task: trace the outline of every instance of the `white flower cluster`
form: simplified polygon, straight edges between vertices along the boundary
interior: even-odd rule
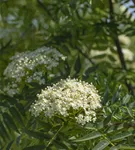
[[[6,91],[8,95],[12,96],[18,93],[19,93],[19,83],[27,83],[36,82],[41,85],[41,84],[45,84],[45,81],[44,76],[46,71],[50,71],[54,68],[59,65],[60,60],[65,60],[65,58],[60,52],[53,48],[43,47],[34,51],[30,51],[19,53],[12,57],[11,58],[11,62],[7,67],[4,72],[5,79],[7,79],[11,80],[11,83],[7,83],[9,84],[4,88],[5,93]],[[14,86],[15,85],[17,86]]]
[[[120,42],[126,46],[127,47],[129,47],[131,45],[131,41],[129,37],[125,35],[121,35],[117,38],[119,38]]]
[[[96,119],[96,113],[95,111],[96,109],[101,107],[100,101],[101,101],[99,94],[98,96],[98,92],[96,89],[93,85],[94,84],[88,84],[87,82],[76,80],[78,79],[73,79],[67,78],[66,80],[62,80],[52,86],[49,86],[43,90],[42,90],[41,94],[39,94],[37,95],[38,99],[31,106],[30,111],[32,115],[36,117],[40,115],[42,113],[44,113],[45,116],[50,117],[57,115],[67,117],[72,117],[77,120],[76,121],[76,122],[83,125],[87,123],[88,122],[93,121],[93,123]]]

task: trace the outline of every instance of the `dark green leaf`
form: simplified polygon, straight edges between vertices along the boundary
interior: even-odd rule
[[[98,66],[99,65],[94,65],[93,67],[89,67],[85,72],[86,77],[87,76],[90,76],[91,73],[97,70]]]
[[[80,71],[81,69],[81,62],[79,54],[76,60],[74,68],[76,72],[77,75]]]
[[[0,131],[1,135],[0,135],[5,141],[5,139],[9,139],[9,135],[3,123],[3,122],[0,121]]]
[[[45,149],[45,145],[34,145],[36,146],[32,146],[24,148],[23,150],[44,150]]]
[[[19,131],[16,125],[11,117],[8,113],[4,113],[3,116],[3,120],[5,120],[8,125],[10,125],[11,128],[15,130],[15,131],[19,133]]]
[[[13,142],[15,141],[13,140],[7,145],[6,150],[11,150]]]
[[[113,96],[112,99],[112,103],[116,103],[114,102],[118,101],[120,91],[121,87],[120,85],[117,90]]]
[[[51,138],[49,134],[45,134],[42,132],[29,130],[25,129],[25,131],[24,132],[30,136],[41,140],[50,139]]]
[[[103,99],[102,104],[105,105],[109,99],[108,100],[109,96],[108,98],[109,94],[109,90],[107,86],[105,93],[104,92],[104,96]]]
[[[18,122],[20,124],[23,126],[24,126],[24,121],[23,123],[22,117],[18,110],[14,107],[11,107],[10,110],[9,110],[13,118],[15,118]]]
[[[113,114],[113,113],[109,115],[108,115],[106,119],[105,117],[104,124],[105,125],[109,125],[107,124],[111,121]]]

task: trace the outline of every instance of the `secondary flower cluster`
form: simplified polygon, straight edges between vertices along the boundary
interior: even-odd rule
[[[108,57],[111,56],[115,59],[114,60],[113,64],[114,62],[117,66],[120,65],[120,62],[117,54],[116,53],[117,52],[115,47],[114,50],[115,53],[112,53],[112,52],[109,48],[103,51],[95,50],[91,50],[90,55],[92,58],[94,62],[99,63],[103,61],[105,61],[111,63],[112,63],[112,60]],[[131,62],[129,63],[133,62],[135,56],[133,52],[130,50],[126,48],[122,48],[122,50],[124,57],[125,61],[129,62],[127,61]],[[100,54],[101,58],[99,57],[98,59],[97,55],[98,57]]]
[[[43,90],[42,90],[41,94],[39,94],[37,95],[38,99],[31,106],[30,111],[32,115],[36,117],[40,115],[42,113],[44,113],[44,115],[51,118],[53,116],[57,115],[67,117],[72,117],[77,120],[76,121],[76,122],[83,125],[87,123],[88,122],[93,121],[93,123],[96,119],[96,113],[95,111],[96,109],[101,107],[100,100],[101,100],[97,90],[96,89],[91,82],[91,84],[88,84],[87,82],[76,80],[78,79],[73,79],[67,78],[66,80],[62,80],[59,82],[55,84],[52,85],[54,86],[49,86]]]
[[[8,83],[8,84],[4,89],[5,93],[6,91],[8,95],[12,96],[18,93],[19,93],[20,87],[19,85],[20,83],[22,87],[22,83],[28,83],[35,82],[41,85],[41,84],[45,84],[45,80],[44,78],[46,71],[51,71],[51,70],[59,65],[60,60],[64,60],[65,58],[60,52],[53,48],[43,47],[34,51],[30,51],[19,53],[12,57],[11,58],[11,62],[7,67],[4,72],[5,79],[12,81]]]

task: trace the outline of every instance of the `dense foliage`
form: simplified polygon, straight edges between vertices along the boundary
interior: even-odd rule
[[[69,150],[125,150],[135,149],[135,68],[134,44],[135,40],[135,4],[130,0],[30,0],[0,0],[0,149],[5,150]]]

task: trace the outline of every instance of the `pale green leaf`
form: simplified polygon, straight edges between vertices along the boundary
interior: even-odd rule
[[[91,133],[87,135],[85,135],[85,136],[78,139],[74,140],[74,142],[82,142],[86,141],[97,138],[101,136],[101,133],[96,131]]]
[[[99,142],[92,150],[104,150],[104,148],[105,148],[111,143],[107,140],[103,140]]]
[[[112,142],[119,140],[121,140],[132,135],[132,132],[130,131],[125,131],[127,132],[122,132],[113,136],[111,139],[111,141],[114,141]]]

